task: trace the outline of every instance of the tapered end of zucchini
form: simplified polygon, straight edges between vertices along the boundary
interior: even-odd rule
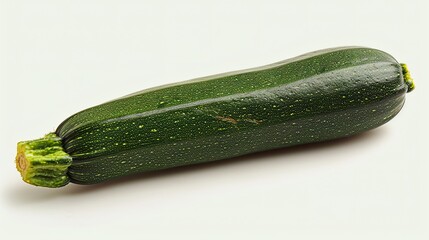
[[[413,79],[412,79],[408,68],[406,64],[402,63],[401,64],[402,70],[405,82],[406,83],[408,87],[408,91],[407,92],[413,91],[415,87]]]
[[[54,188],[63,186],[69,183],[69,179],[66,171],[72,162],[71,156],[66,153],[62,147],[60,138],[54,133],[50,133],[39,139],[19,142],[17,147],[16,166],[21,175],[24,181],[33,185]]]

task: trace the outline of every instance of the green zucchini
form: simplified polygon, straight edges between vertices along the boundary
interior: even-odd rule
[[[400,64],[390,55],[379,50],[361,47],[341,47],[317,51],[265,66],[200,78],[183,82],[149,89],[119,98],[74,114],[59,125],[55,132],[36,140],[19,142],[16,165],[24,181],[37,186],[59,187],[71,182],[81,184],[92,184],[127,175],[230,158],[256,152],[313,142],[318,142],[353,135],[379,126],[387,122],[397,114],[404,104],[405,94],[415,88],[405,64]]]

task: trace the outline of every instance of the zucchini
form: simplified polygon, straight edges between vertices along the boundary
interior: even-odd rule
[[[218,160],[266,150],[345,137],[375,128],[387,122],[397,114],[404,104],[405,94],[415,87],[405,64],[400,64],[390,55],[379,50],[361,47],[341,47],[317,51],[265,66],[205,77],[137,92],[76,113],[61,123],[54,133],[50,133],[41,139],[19,142],[16,165],[24,181],[37,186],[60,187],[70,182],[81,184],[93,184],[126,175]]]

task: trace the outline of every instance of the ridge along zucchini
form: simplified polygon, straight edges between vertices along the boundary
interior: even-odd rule
[[[54,133],[50,133],[41,139],[19,142],[16,165],[24,181],[33,185],[49,187],[61,187],[71,182],[81,184],[93,184],[126,175],[224,159],[251,153],[301,144],[329,140],[357,134],[378,127],[393,118],[403,106],[406,92],[413,90],[414,84],[405,64],[400,64],[390,55],[379,50],[361,47],[340,47],[313,52],[287,60],[260,67],[210,76],[144,90],[76,113],[61,123]]]

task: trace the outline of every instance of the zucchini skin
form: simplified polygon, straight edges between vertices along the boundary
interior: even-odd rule
[[[259,68],[206,77],[181,84],[157,88],[130,95],[77,113],[62,123],[55,132],[62,139],[64,149],[74,160],[68,172],[71,182],[86,184],[101,182],[119,176],[229,158],[255,152],[301,144],[339,138],[359,133],[382,125],[395,116],[401,109],[407,89],[400,64],[391,56],[378,50],[365,48],[353,47],[323,50],[286,61]]]
[[[127,175],[230,158],[256,152],[302,144],[340,138],[360,133],[378,127],[393,118],[403,106],[406,92],[413,89],[404,77],[404,68],[390,55],[379,50],[361,47],[342,47],[317,51],[284,61],[261,67],[221,74],[145,90],[87,109],[73,115],[60,124],[55,133],[62,141],[62,148],[73,158],[67,174],[71,182],[82,184],[92,184]]]

